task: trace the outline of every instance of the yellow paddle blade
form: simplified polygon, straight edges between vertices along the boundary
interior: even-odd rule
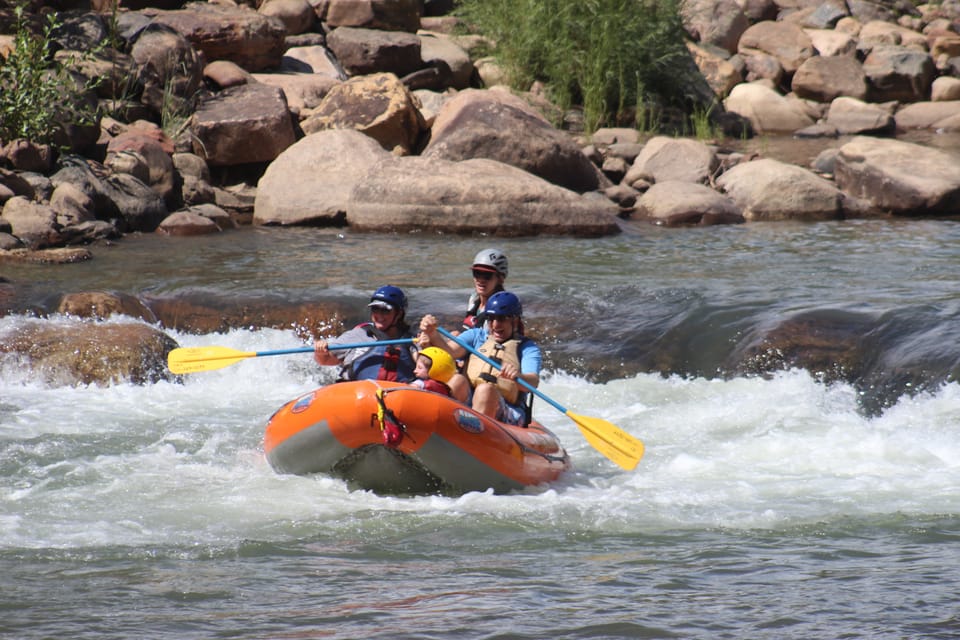
[[[598,418],[578,415],[567,411],[566,415],[575,421],[588,442],[598,451],[627,471],[634,469],[644,454],[644,446],[641,441],[609,422]]]
[[[245,352],[225,347],[210,346],[206,347],[199,347],[177,348],[168,353],[168,367],[173,374],[183,374],[214,370],[226,367],[247,358],[255,357],[257,352]]]

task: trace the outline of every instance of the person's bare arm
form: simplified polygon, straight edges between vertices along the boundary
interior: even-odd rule
[[[421,348],[428,346],[433,346],[441,348],[448,352],[453,358],[461,358],[466,354],[466,350],[455,341],[451,340],[440,334],[437,330],[439,324],[435,316],[428,314],[420,320],[420,327],[421,335],[426,337],[430,344],[420,343]]]

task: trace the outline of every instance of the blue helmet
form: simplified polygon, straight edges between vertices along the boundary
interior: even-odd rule
[[[368,307],[381,306],[387,306],[390,310],[397,309],[405,311],[407,307],[407,299],[404,293],[400,288],[390,285],[386,285],[377,289],[372,295]]]
[[[495,315],[514,316],[518,317],[522,316],[522,306],[518,297],[513,293],[506,291],[501,291],[491,296],[488,300],[485,306],[484,311],[485,316]]]

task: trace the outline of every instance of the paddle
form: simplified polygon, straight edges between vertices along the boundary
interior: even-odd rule
[[[305,347],[270,351],[252,352],[245,352],[225,347],[211,346],[207,347],[199,347],[177,348],[168,353],[168,366],[171,372],[175,374],[192,373],[220,369],[245,359],[258,357],[313,352],[314,347]],[[381,346],[395,344],[410,344],[413,340],[408,338],[349,344],[337,344],[329,345],[329,350],[338,350]]]
[[[578,426],[589,444],[602,454],[626,470],[634,469],[644,454],[644,446],[642,442],[610,422],[598,418],[579,415],[573,413],[522,379],[517,379],[516,382],[573,420]],[[501,365],[473,348],[443,328],[438,326],[438,331],[447,338],[452,340],[473,354],[499,370]]]

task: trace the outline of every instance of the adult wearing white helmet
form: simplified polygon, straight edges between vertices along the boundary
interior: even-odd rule
[[[498,249],[489,248],[481,251],[475,256],[472,266],[472,273],[474,285],[474,290],[468,302],[466,315],[463,322],[464,330],[483,325],[482,314],[490,297],[495,294],[504,290],[504,283],[508,273],[508,261],[506,255]]]

